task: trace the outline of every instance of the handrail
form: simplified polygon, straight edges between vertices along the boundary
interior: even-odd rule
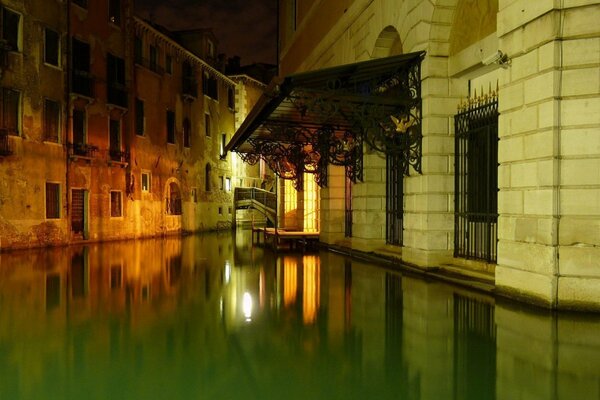
[[[270,209],[275,210],[277,205],[276,194],[271,192],[256,188],[243,188],[239,187],[235,189],[234,194],[234,198],[235,202],[243,200],[252,200],[257,202]]]

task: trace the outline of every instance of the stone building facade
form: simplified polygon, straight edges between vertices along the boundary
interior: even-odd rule
[[[219,229],[230,226],[233,214],[232,195],[236,183],[232,175],[232,156],[224,156],[223,148],[235,130],[235,94],[238,83],[228,78],[217,67],[217,41],[209,30],[170,32],[133,16],[133,1],[79,0],[59,2],[1,1],[3,21],[0,56],[2,117],[0,121],[0,249],[10,249],[141,237]]]
[[[328,244],[396,257],[403,261],[426,269],[442,267],[460,273],[475,271],[491,277],[498,292],[554,308],[600,309],[600,277],[598,174],[600,130],[600,31],[597,22],[600,8],[596,1],[454,0],[435,1],[357,0],[323,2],[307,0],[280,0],[280,76],[402,54],[426,52],[420,66],[422,149],[420,173],[412,168],[401,180],[401,242],[389,238],[389,171],[386,167],[386,155],[365,149],[362,181],[351,186],[351,236],[347,236],[344,204],[348,193],[342,167],[328,167],[328,186],[321,190],[321,240]],[[491,153],[481,155],[474,162],[460,143],[464,138],[474,150],[475,145],[457,122],[490,105],[491,130],[498,132],[496,140],[485,139]],[[486,178],[476,171],[485,167],[491,172]],[[487,186],[477,189],[476,175]]]

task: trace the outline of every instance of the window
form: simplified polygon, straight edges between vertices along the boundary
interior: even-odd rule
[[[3,7],[1,8],[2,16],[2,38],[6,43],[10,51],[19,51],[19,42],[20,20],[21,16],[17,13]]]
[[[184,147],[190,147],[190,138],[191,124],[189,118],[186,117],[183,122],[183,141]]]
[[[166,114],[167,122],[167,143],[174,144],[175,142],[175,113],[172,111],[167,110],[167,116]]]
[[[135,110],[136,114],[135,117],[135,129],[137,135],[144,136],[145,126],[144,103],[144,101],[136,97],[135,106]]]
[[[109,124],[109,153],[111,161],[124,162],[123,158],[123,154],[121,150],[121,124],[119,120],[110,119]]]
[[[109,0],[109,21],[115,24],[120,25],[121,21],[121,1],[119,0]]]
[[[152,71],[157,72],[158,70],[158,51],[156,47],[156,46],[151,45],[149,48],[149,67]]]
[[[20,101],[20,92],[9,88],[2,88],[1,94],[1,114],[0,116],[1,128],[6,129],[10,135],[19,135],[20,129],[19,119]]]
[[[110,194],[110,213],[111,217],[122,217],[122,195],[121,191],[111,191]]]
[[[219,207],[218,210],[219,215],[222,215],[223,213],[223,208],[221,207]]]
[[[229,87],[227,91],[228,95],[228,107],[232,110],[236,109],[235,108],[235,100],[234,89],[230,87]]]
[[[72,92],[89,97],[93,97],[93,81],[90,72],[90,48],[89,44],[80,41],[76,39],[72,39],[72,61],[71,82],[72,86],[71,88]]]
[[[207,40],[207,51],[208,57],[213,58],[214,58],[215,49],[214,44],[211,40]]]
[[[226,177],[225,182],[225,190],[227,191],[231,191],[231,179],[230,177]]]
[[[182,65],[182,94],[196,98],[197,96],[197,87],[198,87],[195,75],[195,71],[189,62],[185,61]]]
[[[135,63],[141,65],[143,65],[143,45],[142,38],[136,35],[134,41],[134,55]]]
[[[44,34],[44,63],[55,66],[59,67],[60,57],[60,37],[58,33],[50,29],[46,28]]]
[[[181,197],[178,185],[174,182],[169,183],[169,194],[167,200],[167,205],[166,203],[167,210],[166,210],[169,215],[182,215],[182,206]]]
[[[56,183],[46,182],[46,219],[60,219],[60,184]]]
[[[221,136],[221,143],[220,150],[220,154],[222,158],[225,157],[226,153],[225,154],[225,149],[227,142],[227,136],[224,132]]]
[[[141,188],[142,192],[149,192],[151,189],[151,176],[149,172],[142,172],[141,175]]]
[[[220,188],[220,190],[224,190],[224,178],[223,176],[219,176]]]
[[[210,131],[211,125],[211,121],[210,114],[206,113],[205,116],[205,133],[207,137],[210,137],[211,135]]]
[[[44,139],[47,141],[59,143],[59,133],[60,107],[60,103],[49,99],[45,99],[44,104]]]
[[[172,56],[168,54],[167,54],[165,58],[165,65],[166,73],[171,74],[172,74]]]
[[[205,72],[203,82],[203,94],[215,100],[218,100],[218,94],[217,79],[209,74]]]
[[[107,89],[108,101],[109,103],[123,107],[127,107],[127,90],[125,84],[125,63],[124,59],[115,56],[109,53],[107,56]]]
[[[191,191],[191,198],[194,203],[197,203],[198,201],[197,194],[197,190],[196,188],[192,188]]]
[[[210,183],[211,175],[211,168],[210,164],[207,163],[205,167],[205,191],[207,192],[211,191],[211,181]]]
[[[85,111],[80,109],[73,109],[73,143],[75,146],[82,145],[86,144],[86,121],[85,123],[86,118]]]
[[[75,4],[83,8],[87,8],[88,4],[88,1],[86,0],[72,0],[73,4]]]

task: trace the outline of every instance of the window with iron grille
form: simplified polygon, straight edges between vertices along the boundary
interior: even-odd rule
[[[1,103],[0,124],[1,128],[6,129],[9,134],[12,135],[18,136],[20,132],[19,114],[20,108],[20,92],[10,88],[2,88],[0,94],[1,98],[0,99]]]
[[[167,111],[166,113],[167,129],[167,143],[174,144],[175,142],[175,113],[172,111]]]
[[[454,256],[461,257],[479,259],[489,262],[495,262],[497,258],[497,200],[498,186],[497,182],[498,166],[498,107],[497,98],[491,97],[485,102],[472,103],[455,116],[455,219]]]
[[[386,237],[386,243],[398,246],[403,246],[403,173],[404,169],[401,155],[391,153],[386,155]]]
[[[45,99],[44,104],[44,137],[46,141],[55,142],[59,142],[59,134],[60,130],[59,126],[60,114],[60,103],[49,99]]]
[[[20,51],[19,44],[19,39],[21,19],[21,15],[4,7],[0,7],[0,11],[2,12],[2,27],[1,31],[2,35],[2,38],[11,51]]]
[[[227,142],[227,136],[224,132],[222,135],[221,133],[221,142],[220,155],[221,157],[225,157],[226,153],[225,154],[225,149]]]
[[[45,201],[46,205],[46,219],[60,219],[60,184],[50,182],[46,182],[46,197]]]
[[[59,67],[60,57],[60,36],[56,31],[46,28],[44,31],[44,63],[55,66]]]
[[[353,222],[352,213],[353,213],[352,208],[352,181],[346,172],[345,181],[345,237],[352,237],[352,226]]]
[[[145,120],[144,101],[136,97],[135,104],[135,110],[136,114],[135,118],[135,124],[136,134],[140,136],[144,136],[145,130]]]
[[[111,217],[122,217],[122,192],[120,191],[111,191],[110,194],[110,213]]]

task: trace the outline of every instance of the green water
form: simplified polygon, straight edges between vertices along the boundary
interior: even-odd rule
[[[600,399],[600,318],[588,315],[557,315],[497,301],[491,297],[352,260],[327,252],[308,254],[274,253],[250,246],[247,233],[199,235],[187,238],[114,243],[0,254],[0,399],[467,399]]]

